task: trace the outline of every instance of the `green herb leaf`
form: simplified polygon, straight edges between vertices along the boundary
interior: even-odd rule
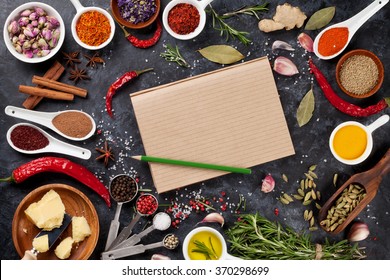
[[[330,7],[329,7],[319,10],[312,15],[309,19],[305,27],[305,30],[316,30],[321,28],[325,26],[333,19],[335,12],[336,8],[334,6]]]
[[[313,114],[315,103],[314,94],[312,89],[310,89],[305,95],[301,101],[299,106],[297,110],[297,114],[296,116],[298,123],[299,126],[301,127],[309,122]]]
[[[243,55],[233,47],[226,45],[213,45],[199,50],[200,53],[207,59],[213,62],[223,64],[231,64],[239,61],[244,58],[244,55]]]
[[[212,244],[211,237],[209,239],[209,244],[210,242],[211,249],[204,244],[206,243],[197,240],[193,241],[196,247],[195,249],[192,249],[192,252],[200,253],[204,255],[207,260],[216,259],[218,259],[218,257],[216,253]]]

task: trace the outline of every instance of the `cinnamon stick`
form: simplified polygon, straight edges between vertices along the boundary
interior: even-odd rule
[[[37,85],[51,89],[53,89],[64,92],[73,94],[85,98],[87,95],[87,90],[82,88],[71,85],[70,85],[42,77],[34,75],[32,79],[32,83]]]
[[[54,62],[54,63],[48,70],[44,75],[43,77],[54,80],[58,80],[59,78],[65,70],[65,69],[62,65],[62,64],[57,61]],[[23,103],[22,105],[27,109],[34,109],[39,103],[43,98],[44,97],[30,95]],[[37,86],[40,87],[42,86]]]
[[[59,91],[55,91],[53,90],[36,87],[23,85],[19,85],[19,92],[31,95],[39,96],[49,98],[51,99],[64,100],[72,101],[74,99],[74,95],[72,94],[67,93]]]

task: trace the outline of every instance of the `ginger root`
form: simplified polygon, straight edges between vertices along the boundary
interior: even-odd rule
[[[292,7],[289,3],[285,3],[285,4],[277,6],[275,15],[274,15],[273,19],[264,19],[259,22],[259,29],[262,31],[267,33],[270,32],[283,29],[290,30],[296,27],[298,28],[302,27],[307,17],[300,9],[299,7]]]

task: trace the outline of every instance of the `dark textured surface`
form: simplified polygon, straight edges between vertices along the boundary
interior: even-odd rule
[[[75,162],[82,164],[92,171],[108,186],[110,178],[121,173],[139,174],[141,186],[155,191],[148,167],[145,163],[135,162],[125,156],[143,154],[143,147],[128,94],[141,90],[221,68],[223,66],[207,61],[195,50],[214,44],[228,44],[234,46],[245,55],[245,61],[268,55],[272,64],[276,54],[288,56],[297,64],[300,74],[293,77],[274,75],[296,153],[292,156],[252,168],[252,175],[228,175],[157,196],[160,202],[166,204],[172,199],[186,204],[191,193],[201,191],[206,198],[221,197],[221,190],[226,192],[224,199],[236,204],[238,200],[238,193],[247,198],[246,213],[258,212],[271,220],[278,221],[298,231],[307,231],[308,226],[301,216],[305,208],[298,202],[285,206],[276,199],[282,192],[293,193],[310,165],[317,164],[317,185],[323,196],[322,203],[335,191],[332,182],[334,172],[340,174],[339,185],[355,173],[367,170],[375,165],[389,147],[389,123],[374,132],[374,149],[368,160],[358,166],[345,166],[334,159],[328,147],[328,138],[334,127],[343,121],[354,120],[369,124],[388,110],[367,118],[356,119],[343,114],[332,107],[314,80],[315,109],[313,119],[306,125],[299,129],[295,116],[299,101],[310,88],[312,78],[307,69],[308,56],[297,43],[297,36],[303,30],[280,31],[267,34],[260,32],[257,26],[258,20],[253,17],[242,16],[229,19],[229,23],[239,29],[248,31],[253,43],[245,46],[236,40],[225,41],[212,27],[211,16],[207,15],[206,29],[194,41],[176,41],[165,32],[157,45],[149,49],[136,49],[124,39],[122,32],[118,27],[113,42],[101,51],[101,55],[106,61],[105,67],[99,65],[97,69],[88,69],[89,81],[81,81],[78,85],[89,90],[88,99],[75,98],[74,102],[47,100],[40,103],[36,110],[48,112],[69,109],[79,109],[92,114],[101,133],[80,144],[92,151],[92,158],[87,161],[71,158]],[[37,187],[49,183],[65,183],[76,187],[88,196],[97,209],[101,228],[99,241],[91,259],[99,259],[104,248],[110,222],[114,216],[115,204],[109,209],[98,195],[77,181],[63,175],[53,174],[40,174],[19,185],[1,183],[0,202],[0,259],[19,259],[12,241],[11,226],[14,212],[22,198]],[[0,45],[0,128],[1,155],[0,160],[0,177],[8,177],[14,168],[37,157],[18,153],[10,148],[6,141],[6,132],[11,125],[23,121],[4,115],[4,108],[8,105],[20,106],[26,96],[18,92],[18,84],[30,85],[33,74],[43,75],[54,60],[37,65],[20,62],[11,55],[2,41]],[[373,51],[383,62],[385,70],[385,80],[381,89],[374,97],[359,101],[349,98],[338,89],[334,75],[337,58],[330,61],[321,61],[314,57],[314,62],[323,71],[338,94],[345,99],[365,106],[375,103],[388,94],[389,83],[388,70],[390,63],[389,41],[390,37],[388,23],[390,10],[388,5],[367,21],[355,35],[347,50],[362,48]],[[387,175],[382,182],[377,196],[358,218],[367,223],[371,232],[369,238],[360,243],[366,248],[368,259],[390,259],[389,216],[390,194],[390,179]],[[298,6],[309,16],[318,9],[332,5],[337,7],[332,24],[347,19],[367,6],[372,1],[289,1]],[[153,67],[155,71],[144,75],[118,92],[113,101],[115,119],[110,119],[105,111],[104,96],[110,84],[124,72],[134,69],[138,70]],[[69,52],[79,50],[88,55],[94,54],[80,48],[72,38],[70,26],[75,10],[69,1],[47,0],[46,2],[59,11],[66,25],[66,36],[62,51]],[[183,55],[192,67],[187,69],[167,62],[159,56],[164,50],[163,43],[177,44]],[[107,170],[102,163],[94,160],[97,155],[94,147],[102,147],[104,139],[108,139],[117,158],[114,166],[111,162]],[[177,233],[183,242],[185,236],[206,214],[193,212],[188,219],[182,222],[179,229],[170,229],[166,231]],[[212,6],[219,12],[230,11],[246,4],[255,4],[259,1],[229,1],[215,0]],[[165,249],[158,249],[133,257],[133,259],[149,259],[154,252],[168,255],[173,259],[182,259],[181,246],[171,253]],[[280,51],[272,55],[271,46],[274,40],[285,40],[297,49],[292,53]],[[267,194],[260,191],[261,181],[268,172],[276,179],[275,191]],[[10,12],[25,1],[18,0],[12,1],[3,1],[0,17],[2,25]],[[325,236],[336,241],[345,237],[345,233],[332,237],[321,230],[312,233],[313,242],[324,242]],[[133,215],[132,205],[124,204],[120,220],[122,225],[127,224]],[[143,239],[145,244],[161,240],[166,232],[156,232]],[[109,8],[109,1],[82,1],[82,5]],[[277,5],[286,1],[271,1],[268,12],[260,16],[271,19]],[[225,229],[232,225],[236,218],[229,208],[223,214],[226,220]],[[68,83],[69,68],[59,80]],[[135,228],[134,232],[139,232],[146,223],[144,219]],[[144,33],[140,32],[134,33],[141,37],[151,36],[147,29]],[[289,177],[289,183],[284,182],[281,177],[283,173]],[[308,31],[313,39],[319,31]],[[279,208],[279,216],[275,216],[274,208]],[[221,203],[213,202],[214,207],[219,208]],[[60,53],[55,58],[61,61]],[[163,8],[168,1],[162,1]],[[81,67],[85,67],[85,59]]]

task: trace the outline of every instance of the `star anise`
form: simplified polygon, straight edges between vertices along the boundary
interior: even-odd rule
[[[78,59],[79,51],[74,52],[68,53],[62,52],[64,56],[63,58],[66,62],[65,65],[68,66],[68,65],[72,67],[76,64],[74,63],[81,63],[81,61],[82,60]]]
[[[102,154],[95,159],[98,160],[104,159],[104,165],[107,166],[110,159],[113,161],[115,160],[114,156],[112,152],[112,149],[108,146],[108,142],[106,141],[105,140],[104,147],[105,148],[95,148],[96,150],[97,151],[101,153]]]
[[[93,56],[89,56],[84,54],[84,57],[88,59],[86,66],[89,67],[95,68],[97,63],[103,64],[106,62],[100,57],[100,53],[98,52],[96,52]]]
[[[74,83],[76,83],[80,80],[84,80],[89,79],[91,78],[87,75],[87,73],[85,69],[79,69],[75,64],[75,66],[74,68],[70,70],[70,74],[69,79],[74,81]]]

